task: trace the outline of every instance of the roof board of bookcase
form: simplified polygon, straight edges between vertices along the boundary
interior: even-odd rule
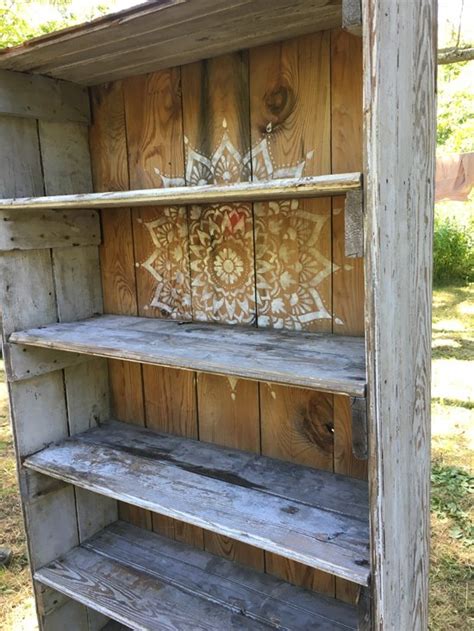
[[[340,26],[342,21],[342,0],[209,0],[156,0],[73,27],[31,40],[19,46],[0,51],[0,69],[13,70],[45,75],[86,85],[93,85],[162,68],[174,66],[299,35]]]

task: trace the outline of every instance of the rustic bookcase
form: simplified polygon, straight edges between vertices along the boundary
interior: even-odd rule
[[[379,629],[411,631],[427,629],[431,292],[431,245],[434,163],[436,0],[296,0],[159,0],[0,52],[0,298],[5,358],[23,508],[39,622],[42,631],[117,629],[293,629]]]

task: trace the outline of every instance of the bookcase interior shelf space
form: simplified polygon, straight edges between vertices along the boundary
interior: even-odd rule
[[[112,422],[65,440],[29,457],[24,463],[27,468],[129,504],[183,521],[264,549],[366,586],[369,578],[368,540],[368,491],[366,482],[257,455],[135,427],[121,423]]]
[[[364,397],[366,385],[364,338],[311,333],[192,322],[183,322],[128,316],[105,315],[77,322],[53,324],[11,334],[10,341],[19,344],[184,369],[303,387],[344,394],[355,397]]]
[[[51,564],[40,569],[34,576],[37,581],[62,593],[73,597],[82,603],[111,617],[120,624],[109,623],[108,631],[122,631],[121,623],[133,629],[190,629],[202,631],[263,631],[270,628],[292,631],[305,631],[310,628],[321,631],[348,631],[357,629],[357,613],[355,607],[305,590],[224,559],[122,522],[116,522]]]

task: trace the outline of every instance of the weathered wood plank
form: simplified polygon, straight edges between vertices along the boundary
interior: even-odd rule
[[[38,72],[53,76],[62,76],[73,81],[98,84],[122,77],[140,74],[275,41],[305,33],[336,27],[341,24],[341,3],[324,0],[298,0],[290,5],[284,0],[256,0],[250,3],[245,0],[201,0],[198,4],[188,1],[167,0],[153,5],[144,5],[76,27],[60,34],[49,35],[34,43],[7,50],[1,57],[0,65],[4,68]]]
[[[45,209],[67,210],[72,208],[79,209],[91,209],[148,206],[167,206],[193,204],[221,204],[235,202],[247,202],[312,198],[345,195],[348,191],[361,189],[361,173],[348,173],[316,176],[304,176],[297,178],[283,178],[265,182],[243,182],[234,184],[212,185],[199,185],[187,187],[178,186],[166,188],[82,194],[35,197],[23,197],[0,199],[0,208],[20,210]]]
[[[366,154],[366,307],[369,390],[369,430],[374,613],[374,629],[404,628],[419,631],[428,627],[428,585],[429,563],[431,318],[432,292],[432,246],[436,128],[436,42],[437,0],[411,2],[384,0],[363,0],[365,150]]]
[[[344,213],[345,225],[345,256],[348,258],[362,257],[364,252],[364,225],[363,202],[363,195],[361,190],[359,191],[349,191],[346,196]]]
[[[0,70],[0,114],[51,121],[74,122],[88,124],[90,118],[88,92],[84,87],[65,81],[55,80],[47,77],[2,70]]]
[[[215,185],[235,184],[249,179],[248,153],[250,146],[249,93],[249,77],[248,54],[244,51],[182,67],[183,115],[183,127],[186,145],[186,185],[191,186],[200,183]],[[254,254],[254,225],[252,204],[246,203],[193,205],[188,211],[192,306],[192,318],[201,321],[228,323],[254,323],[256,319]],[[258,452],[260,448],[260,427],[257,383],[201,373],[197,377],[197,397],[200,439],[224,445]],[[258,569],[264,569],[263,552],[245,544],[205,532],[205,542],[207,550]]]
[[[93,210],[81,210],[68,213],[56,210],[43,209],[20,212],[5,210],[0,210],[1,229],[0,234],[0,251],[40,249],[63,247],[98,245],[101,239],[99,219],[98,213]]]
[[[362,584],[368,584],[368,521],[361,517],[365,485],[361,482],[266,459],[244,452],[239,452],[201,443],[113,424],[69,439],[29,457],[25,463],[27,467],[72,483],[83,488],[188,522],[251,544]],[[349,514],[340,499],[339,487],[344,498],[354,493],[360,500],[352,505],[357,517]]]
[[[126,135],[131,188],[165,187],[164,174],[184,180],[184,148],[181,100],[180,69],[174,68],[123,81],[126,127]],[[132,208],[132,221],[138,314],[147,317],[186,319],[191,317],[191,303],[187,214],[185,206]],[[142,368],[144,411],[141,421],[156,429],[165,429],[165,423],[175,434],[185,430],[189,436],[197,435],[197,416],[194,392],[196,375],[149,365]],[[202,533],[192,526],[181,524],[162,516],[152,515],[153,530],[202,546]],[[173,382],[173,390],[166,389],[169,382]],[[160,414],[160,410],[167,409],[167,415]]]
[[[361,37],[362,35],[362,4],[361,0],[342,0],[342,28],[352,34]]]
[[[12,382],[28,379],[59,370],[69,366],[84,362],[89,360],[85,355],[74,353],[68,353],[46,349],[42,349],[5,343],[3,349],[6,371],[8,380]]]
[[[90,140],[94,190],[128,190],[130,186],[123,83],[117,82],[95,88],[91,92],[93,123],[90,130]],[[110,208],[101,210],[103,242],[100,249],[101,274],[105,312],[138,316],[137,286],[134,253],[134,238],[131,212],[129,208]],[[145,419],[142,365],[119,361],[109,361],[109,375],[111,395],[111,406],[114,417],[127,422],[143,424]],[[133,507],[120,505],[120,514],[123,519],[130,519],[137,525],[151,528],[151,515]]]
[[[331,171],[336,172],[363,168],[362,109],[362,40],[342,30],[336,30],[331,33],[331,117],[332,121],[331,160]],[[346,225],[344,200],[340,198],[333,198],[332,226],[333,278],[333,333],[345,335],[364,335],[364,275],[362,258],[348,258],[345,251],[346,241],[345,229]],[[343,474],[365,479],[367,475],[367,462],[355,458],[353,451],[352,423],[350,397],[334,395],[334,470]],[[345,581],[338,579],[336,583],[336,596],[349,602],[355,602],[357,592],[354,586]]]
[[[75,193],[92,193],[91,165],[90,160],[88,138],[88,127],[84,125],[73,123],[55,122],[38,120],[38,128],[43,162],[45,191],[46,195],[70,194]]]
[[[254,180],[268,180],[282,176],[316,176],[330,171],[330,90],[329,33],[319,33],[251,50],[250,55],[252,142],[252,174]],[[331,202],[329,198],[300,200],[294,199],[255,203],[256,278],[258,326],[310,331],[331,331],[332,272],[330,236],[331,232]],[[262,450],[265,454],[321,468],[333,468],[332,397],[324,394],[261,383]],[[334,592],[334,578],[271,555],[266,555],[266,569],[282,578],[330,594]]]
[[[367,459],[368,455],[368,438],[367,415],[367,402],[366,398],[355,398],[351,400],[352,424],[352,448],[354,456],[359,459]]]
[[[336,392],[361,397],[365,396],[365,368],[363,339],[314,333],[282,331],[197,323],[118,316],[102,316],[78,322],[60,323],[14,333],[9,338],[11,342],[29,345],[185,369],[318,389],[327,392]],[[218,354],[211,349],[219,349]]]
[[[111,526],[85,545],[87,549],[114,561],[120,562],[127,566],[131,564],[141,571],[167,583],[171,581],[185,592],[213,602],[248,618],[265,622],[271,627],[288,629],[299,628],[329,629],[352,628],[355,623],[353,608],[339,603],[331,598],[319,596],[264,574],[246,568],[210,554],[197,551],[189,546],[177,544],[119,522]]]
[[[34,196],[44,195],[44,190],[38,141],[37,121],[20,118],[0,116],[0,146],[2,150],[0,156],[0,197],[22,197],[27,195]]]

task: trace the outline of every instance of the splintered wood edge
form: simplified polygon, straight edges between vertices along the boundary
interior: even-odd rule
[[[244,201],[256,201],[322,197],[336,195],[344,195],[349,191],[360,190],[362,185],[362,175],[358,172],[353,173],[271,180],[266,182],[245,182],[221,186],[209,185],[189,187],[180,187],[68,195],[20,198],[0,199],[0,209],[28,210],[41,208],[53,210],[64,209],[104,208],[123,207],[221,203]]]

